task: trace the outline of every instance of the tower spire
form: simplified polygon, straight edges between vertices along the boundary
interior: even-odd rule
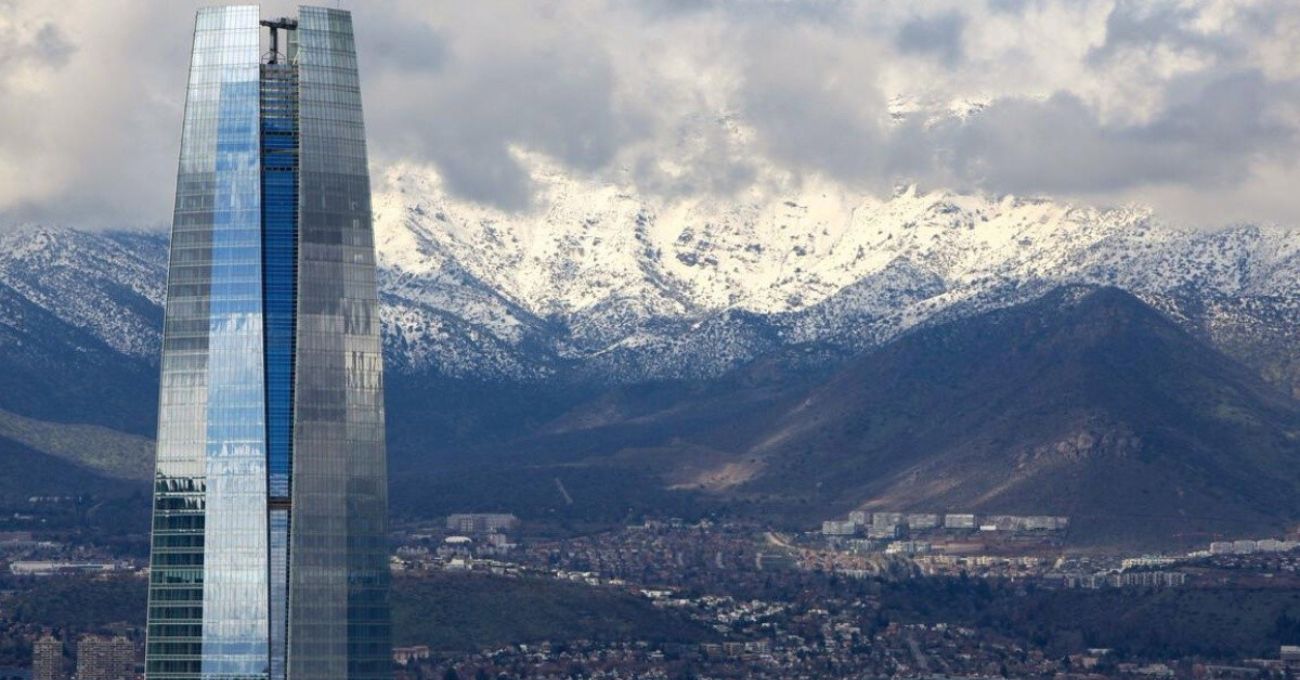
[[[287,17],[282,17],[277,19],[266,19],[260,20],[260,25],[270,29],[270,50],[267,59],[267,63],[272,64],[278,63],[279,52],[278,45],[278,32],[280,29],[289,30],[297,30],[298,23],[296,19]]]

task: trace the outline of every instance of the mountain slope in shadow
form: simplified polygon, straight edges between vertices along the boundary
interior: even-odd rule
[[[1300,405],[1264,382],[1250,370],[1187,334],[1164,316],[1118,288],[1059,288],[1034,302],[914,332],[860,359],[783,409],[767,427],[758,428],[743,452],[761,466],[731,492],[791,499],[802,497],[867,508],[1071,515],[1073,540],[1089,543],[1191,540],[1284,528],[1300,516]]]

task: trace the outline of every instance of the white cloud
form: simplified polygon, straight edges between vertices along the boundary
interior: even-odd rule
[[[628,185],[631,190],[670,196],[775,189],[815,176],[853,192],[880,192],[900,180],[998,193],[1035,193],[1102,203],[1145,201],[1178,220],[1300,222],[1296,159],[1300,154],[1300,3],[1288,1],[940,0],[916,3],[658,1],[632,4],[613,0],[446,3],[384,0],[346,3],[355,13],[373,163],[380,166],[407,160],[436,167],[450,190],[470,199],[514,210],[531,210],[535,186],[526,158],[540,154],[568,172]],[[87,225],[163,224],[168,220],[193,4],[79,1],[53,8],[35,0],[0,2],[0,125],[0,221],[31,219]],[[935,106],[968,101],[987,104],[970,116],[937,121],[931,113],[897,122],[890,101]],[[292,13],[291,3],[277,1],[262,10],[267,15]]]

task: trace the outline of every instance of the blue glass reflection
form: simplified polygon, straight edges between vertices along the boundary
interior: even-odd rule
[[[263,337],[259,98],[260,76],[258,59],[225,70],[226,80],[221,84],[216,142],[215,187],[212,228],[206,476],[207,481],[202,674],[205,679],[266,677],[268,669],[268,560],[264,380],[262,355]]]
[[[267,556],[265,490],[266,486],[263,381],[261,356],[262,334],[258,98],[258,55],[245,52],[244,59],[221,70],[216,127],[209,314],[205,476],[207,480],[205,542],[202,676],[206,679],[265,677],[267,661]],[[255,23],[250,34],[259,34]]]
[[[290,473],[292,462],[294,361],[296,325],[296,280],[298,193],[297,88],[296,68],[286,63],[262,66],[261,95],[261,147],[263,247],[263,291],[265,330],[264,358],[266,377],[267,461],[269,477],[268,492],[273,507],[270,519],[270,680],[282,680],[286,677]]]

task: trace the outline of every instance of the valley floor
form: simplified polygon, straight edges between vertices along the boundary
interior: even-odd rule
[[[1062,563],[1021,560],[1015,570],[999,559],[972,560],[967,570],[937,575],[915,556],[877,553],[850,563],[828,558],[849,553],[817,534],[793,534],[755,523],[691,523],[658,520],[585,535],[542,534],[529,526],[474,532],[472,520],[454,530],[430,523],[402,526],[396,536],[393,599],[396,674],[404,680],[473,678],[1206,677],[1287,677],[1282,646],[1300,643],[1300,550],[1267,554],[1207,556],[1172,564],[1121,564],[1121,556],[1090,557],[1096,572],[1104,575],[1176,573],[1182,577],[1068,582],[1046,576]],[[141,643],[145,584],[138,556],[111,556],[111,548],[67,545],[55,549],[14,531],[0,542],[0,670],[29,664],[32,640],[49,630],[67,642],[70,657],[81,634],[122,633]],[[41,564],[74,560],[105,565],[97,572]]]

